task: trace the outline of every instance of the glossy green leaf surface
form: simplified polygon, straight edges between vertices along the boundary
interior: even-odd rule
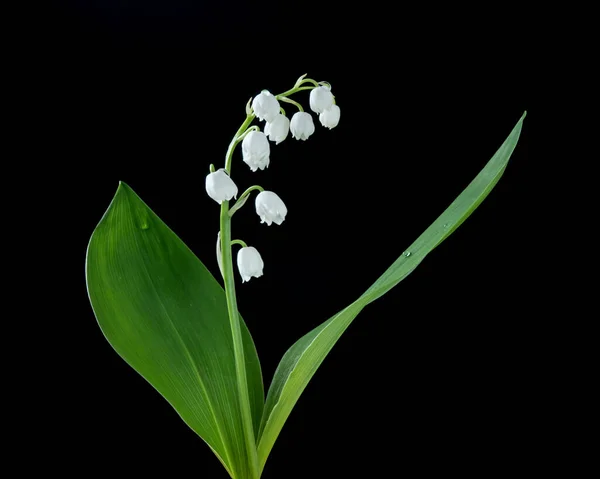
[[[519,138],[525,113],[507,138],[481,172],[477,176],[446,210],[398,259],[360,298],[299,340],[286,352],[277,369],[268,393],[260,429],[258,450],[260,465],[262,470],[275,441],[297,400],[324,359],[345,330],[364,307],[387,292],[411,273],[429,253],[450,235],[478,206],[494,187],[502,175]]]
[[[238,479],[251,478],[248,463],[249,452],[244,440],[237,388],[232,338],[224,290],[201,262],[185,245],[143,202],[127,185],[121,183],[111,204],[93,234],[89,244],[86,262],[86,275],[89,297],[99,324],[105,336],[118,354],[164,396],[188,425],[206,441],[232,476]],[[258,431],[264,400],[261,370],[254,344],[245,324],[241,321],[248,385],[254,428]]]

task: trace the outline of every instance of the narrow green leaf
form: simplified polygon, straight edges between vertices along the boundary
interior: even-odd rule
[[[159,219],[127,185],[121,183],[111,204],[93,234],[87,251],[86,276],[89,296],[99,325],[107,339],[119,355],[161,393],[191,428],[207,442],[234,479],[249,479],[250,475],[239,406],[232,338],[224,291],[208,270],[174,233]],[[252,339],[245,324],[241,321],[249,391],[254,425],[257,431],[262,414],[264,395],[260,365]]]
[[[479,174],[445,211],[394,263],[360,298],[296,342],[284,355],[276,371],[268,393],[259,434],[258,454],[262,472],[271,449],[294,405],[321,363],[345,330],[364,307],[387,292],[412,272],[428,254],[454,231],[477,207],[494,187],[502,175],[519,138],[525,113],[492,158]]]

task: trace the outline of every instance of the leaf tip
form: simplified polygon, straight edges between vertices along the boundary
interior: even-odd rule
[[[118,186],[118,187],[115,193],[115,197],[122,195],[126,195],[127,196],[134,191],[132,189],[126,182],[120,180]]]

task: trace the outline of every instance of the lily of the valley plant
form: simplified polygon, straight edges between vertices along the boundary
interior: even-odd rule
[[[236,298],[233,247],[237,247],[236,266],[242,283],[262,277],[265,267],[260,252],[239,238],[232,239],[232,222],[234,215],[253,195],[258,227],[268,230],[282,224],[288,215],[284,192],[266,190],[258,185],[249,186],[241,195],[232,175],[232,167],[236,160],[236,147],[241,144],[241,160],[260,178],[260,170],[277,167],[276,145],[284,141],[308,140],[316,129],[313,115],[290,97],[309,90],[309,107],[324,128],[334,129],[340,121],[340,110],[330,84],[309,79],[304,74],[289,91],[277,95],[263,90],[247,103],[245,119],[229,145],[222,169],[209,166],[205,182],[206,193],[220,206],[220,226],[215,231],[217,261],[225,288],[185,245],[126,184],[121,183],[112,202],[91,237],[86,258],[86,278],[90,300],[101,329],[118,354],[162,394],[184,420],[210,447],[233,479],[260,479],[273,445],[292,409],[318,367],[344,331],[364,307],[390,290],[416,268],[425,257],[457,228],[479,205],[499,180],[517,143],[525,113],[489,162],[463,192],[363,295],[293,344],[279,363],[265,400],[260,364],[251,336],[238,310]],[[282,107],[283,102],[288,110],[297,110],[290,117]]]

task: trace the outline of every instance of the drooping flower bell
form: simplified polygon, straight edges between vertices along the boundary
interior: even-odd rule
[[[253,277],[257,278],[263,275],[264,263],[258,251],[253,246],[241,248],[238,252],[237,259],[238,270],[242,278],[242,282],[248,281]]]
[[[323,126],[331,129],[337,126],[339,122],[340,118],[340,108],[335,103],[329,108],[320,113],[319,118],[320,121]]]
[[[287,215],[287,208],[278,195],[270,191],[262,191],[257,196],[255,202],[256,211],[261,219],[261,223],[266,223],[270,226],[273,222],[280,226]]]
[[[205,187],[208,194],[211,198],[220,204],[224,201],[228,201],[232,198],[237,198],[238,188],[223,168],[222,168],[214,172],[207,174],[205,182]]]
[[[284,141],[288,134],[290,129],[290,120],[284,115],[280,113],[276,116],[272,122],[267,122],[264,129],[264,133],[268,136],[269,140],[276,142],[276,145]]]
[[[271,123],[280,112],[280,106],[277,98],[268,91],[264,90],[253,99],[252,106],[254,113],[260,120],[264,120]]]
[[[269,166],[270,161],[269,157],[270,153],[270,148],[268,140],[264,133],[256,131],[251,131],[243,138],[242,145],[243,161],[250,167],[253,172],[260,168],[262,170]]]
[[[325,86],[320,86],[311,90],[309,102],[311,108],[315,113],[319,114],[331,107],[334,102],[334,98],[331,92],[329,87]]]
[[[301,140],[306,140],[309,136],[313,134],[315,130],[315,126],[312,117],[309,113],[305,112],[296,112],[293,116],[290,123],[290,130],[293,138]]]

